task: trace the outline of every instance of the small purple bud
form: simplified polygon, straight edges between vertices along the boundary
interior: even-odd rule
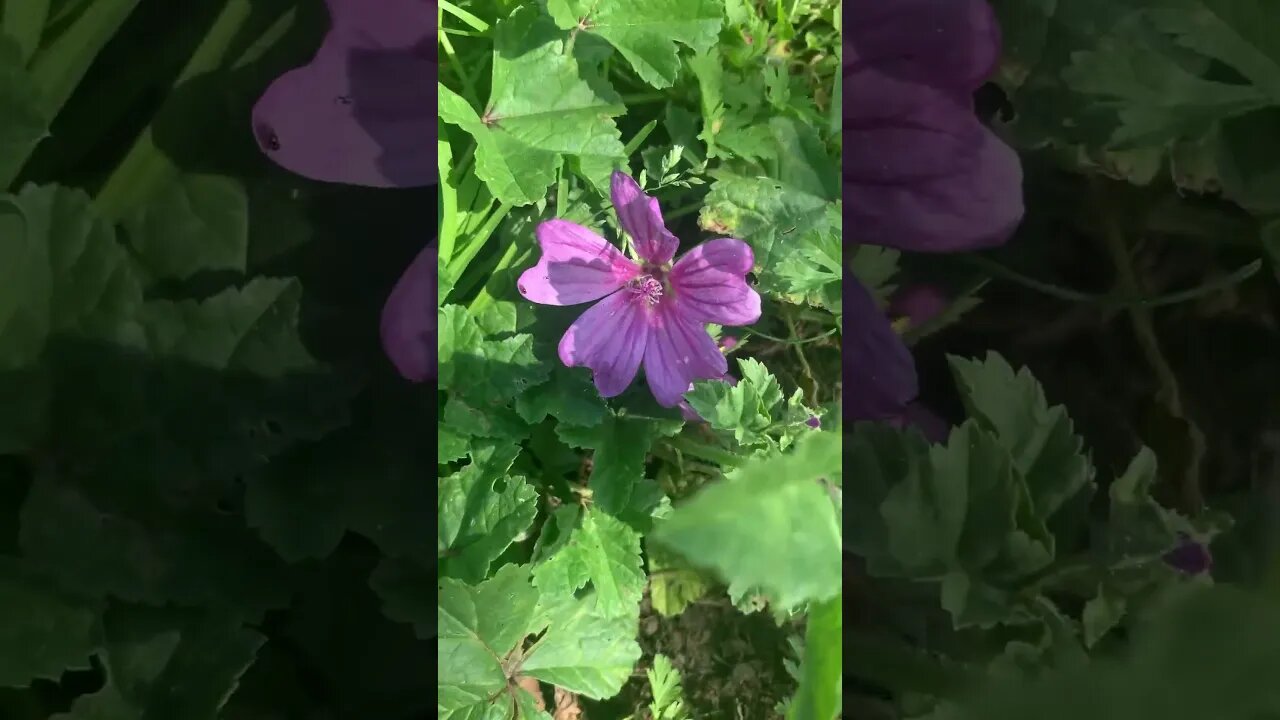
[[[821,425],[820,419],[816,416],[810,416],[805,422],[806,425],[810,427],[816,429],[820,429]]]
[[[731,336],[723,336],[720,340],[720,346],[723,351],[730,351],[737,345],[739,341],[737,337]]]
[[[1168,564],[1179,571],[1189,575],[1199,575],[1211,572],[1213,565],[1213,559],[1208,547],[1184,533],[1180,533],[1180,541],[1178,546],[1164,555],[1163,559]]]
[[[904,287],[897,291],[891,299],[888,314],[895,318],[907,318],[912,327],[918,327],[927,323],[945,311],[950,303],[946,294],[938,287],[930,284],[919,283]]]

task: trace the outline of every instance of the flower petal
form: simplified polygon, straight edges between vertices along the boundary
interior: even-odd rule
[[[727,372],[727,361],[701,323],[694,322],[685,316],[676,303],[662,301],[651,315],[652,329],[644,357],[644,365],[647,382],[656,400],[664,407],[675,407],[690,388],[694,380],[722,378]]]
[[[890,301],[889,315],[894,318],[906,318],[914,329],[931,321],[946,311],[951,304],[946,292],[939,286],[927,283],[914,283],[901,288],[894,294]]]
[[[847,333],[844,354],[844,375],[848,391],[846,397],[846,412],[852,421],[893,419],[898,417],[918,392],[918,382],[913,357],[867,289],[857,279],[846,285],[843,304]]]
[[[567,367],[585,366],[593,370],[593,380],[602,397],[613,397],[623,392],[632,382],[643,358],[650,334],[648,307],[633,294],[624,290],[614,293],[585,311],[567,330],[558,346],[559,357]]]
[[[537,264],[523,272],[517,282],[517,289],[527,299],[536,303],[550,305],[572,305],[599,299],[617,290],[640,273],[640,268],[604,239],[587,228],[565,220],[556,219],[542,222],[535,230],[542,254]]]
[[[660,265],[670,262],[678,248],[679,240],[666,229],[657,200],[645,194],[633,178],[621,172],[614,172],[611,177],[611,198],[623,229],[633,240],[637,254],[646,261]]]
[[[917,251],[944,252],[975,249],[1001,244],[1009,238],[1023,217],[1022,171],[1018,155],[980,123],[968,107],[955,105],[929,87],[898,85],[893,90],[910,95],[913,99],[893,101],[914,108],[898,119],[855,124],[845,128],[844,189],[845,209],[857,242]]]
[[[678,298],[678,306],[686,318],[703,322],[737,326],[753,324],[761,317],[760,295],[747,284],[745,275],[754,267],[754,255],[749,245],[739,239],[721,238],[703,243],[682,256],[674,265],[668,278]]]
[[[435,4],[421,0],[380,0],[375,10],[353,0],[329,0],[332,27],[311,63],[277,77],[252,109],[252,128],[260,148],[273,162],[301,176],[320,181],[376,187],[411,187],[433,185],[438,181],[434,137],[437,131],[437,104],[435,84],[428,79],[436,76]]]
[[[982,84],[993,72],[999,60],[1001,37],[995,14],[987,0],[895,0],[891,2],[855,2],[845,11],[851,14],[844,37],[846,71],[872,66],[902,78],[968,93]]]
[[[421,382],[429,378],[434,379],[437,373],[437,248],[432,244],[421,251],[396,283],[383,308],[380,321],[380,334],[384,351],[402,376],[414,382]]]

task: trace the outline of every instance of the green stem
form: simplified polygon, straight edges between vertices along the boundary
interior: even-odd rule
[[[684,206],[668,213],[664,213],[664,219],[671,220],[696,212],[701,209],[702,205],[701,203]]]
[[[1020,273],[981,255],[964,256],[966,261],[992,275],[1015,283],[1049,296],[1070,302],[1091,303],[1114,309],[1125,309],[1135,307],[1153,308],[1181,303],[1218,292],[1247,280],[1259,271],[1263,264],[1261,260],[1255,260],[1225,276],[1208,282],[1200,286],[1155,297],[1144,297],[1121,289],[1120,293],[1090,294],[1040,281]]]
[[[518,245],[512,243],[507,248],[495,267],[486,274],[489,278],[493,278],[506,269],[518,263],[530,253],[530,249],[526,247],[522,253]],[[469,311],[473,316],[477,315],[495,300],[488,290],[488,283],[484,283],[475,297],[469,305]]]
[[[624,104],[629,106],[654,102],[663,102],[672,97],[668,94],[656,92],[646,92],[644,93],[638,93],[622,95],[621,100]]]
[[[451,277],[459,278],[474,258],[481,250],[501,222],[514,207],[503,202],[492,212],[475,234],[470,237],[461,253],[449,261],[449,272]]]
[[[139,204],[148,201],[166,177],[166,171],[172,166],[167,158],[155,145],[151,125],[136,140],[129,152],[108,178],[95,198],[95,204],[104,218],[119,222]],[[226,64],[228,53],[250,19],[255,19],[252,12],[254,3],[250,0],[229,0],[173,85],[177,87],[194,77],[215,71]],[[162,116],[175,102],[172,94],[156,115]]]
[[[749,327],[746,327],[742,329],[747,333],[758,336],[779,344],[789,346],[795,346],[807,344],[819,341],[836,334],[839,330],[834,328],[820,335],[812,337],[797,340],[793,339],[790,340],[776,337],[763,333]]]
[[[479,33],[487,33],[490,26],[484,21],[470,12],[458,7],[448,0],[439,0],[439,9],[452,15],[471,27]],[[441,23],[438,27],[443,27]]]
[[[1187,465],[1181,479],[1180,488],[1184,509],[1194,515],[1202,511],[1204,501],[1200,483],[1200,467],[1207,450],[1205,435],[1186,413],[1181,396],[1181,389],[1175,373],[1162,351],[1154,325],[1150,307],[1129,306],[1127,312],[1141,351],[1155,375],[1160,386],[1156,398],[1168,413],[1184,423],[1189,444]],[[1115,211],[1110,210],[1106,188],[1098,181],[1093,186],[1097,204],[1101,207],[1104,225],[1104,240],[1116,270],[1116,287],[1118,292],[1132,297],[1138,295],[1141,289],[1122,227]]]
[[[444,49],[450,60],[449,65],[453,71],[458,77],[463,87],[463,95],[474,108],[482,107],[472,79],[465,69],[465,65],[458,56],[447,34],[440,34],[439,43]],[[438,8],[438,27],[443,24],[444,2]]]

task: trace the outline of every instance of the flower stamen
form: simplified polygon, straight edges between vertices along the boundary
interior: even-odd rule
[[[651,306],[656,306],[663,294],[663,288],[662,283],[651,275],[642,275],[631,280],[628,284],[629,291],[634,295],[642,298]]]

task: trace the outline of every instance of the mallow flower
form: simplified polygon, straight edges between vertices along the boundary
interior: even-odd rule
[[[846,222],[854,242],[921,252],[970,251],[1001,244],[1009,238],[1024,215],[1019,156],[979,121],[973,110],[972,94],[993,71],[1000,55],[1000,31],[987,0],[897,0],[883,3],[855,3],[846,10],[854,15],[844,34],[844,85],[853,100],[844,107],[843,199]],[[854,281],[844,295],[846,321],[851,328],[844,365],[853,389],[845,407],[854,420],[901,421],[918,390],[914,360],[871,295]]]
[[[436,0],[326,0],[332,26],[311,62],[277,77],[252,110],[252,132],[261,150],[275,163],[296,174],[318,181],[383,188],[428,186],[438,183],[435,143],[437,129],[436,78],[437,56]],[[437,250],[429,243],[416,257],[394,287],[381,313],[380,334],[385,353],[402,376],[416,383],[435,378],[437,357],[436,324]]]
[[[385,352],[402,377],[417,383],[437,377],[436,307],[438,282],[437,247],[432,242],[419,253],[395,285],[384,306],[380,321],[380,337]]]
[[[994,71],[1000,56],[1000,31],[988,0],[897,0],[855,3],[847,10],[854,15],[844,34],[844,83],[854,102],[846,104],[843,118],[844,156],[844,212],[858,242],[921,252],[969,250],[1003,244],[1020,222],[1023,214],[1022,173],[1018,155],[975,117],[972,95]]]
[[[648,385],[656,400],[665,407],[678,407],[695,380],[724,378],[728,362],[706,329],[708,323],[731,326],[749,325],[760,319],[760,297],[745,279],[754,266],[754,253],[744,241],[731,238],[714,238],[695,247],[673,263],[680,241],[666,229],[657,200],[645,194],[632,177],[618,171],[611,176],[611,199],[623,230],[631,239],[634,260],[590,229],[559,218],[540,223],[535,232],[541,255],[537,263],[522,273],[516,285],[521,295],[537,304],[564,306],[596,302],[574,321],[558,343],[558,354],[565,366],[583,366],[592,370],[594,383],[602,397],[618,396],[631,384],[642,364]]]
[[[267,89],[252,110],[252,130],[259,147],[277,164],[299,175],[319,181],[375,187],[408,187],[434,185],[437,181],[435,136],[437,131],[436,73],[438,61],[435,0],[326,0],[332,26],[310,63],[282,74]]]
[[[1185,574],[1195,576],[1211,573],[1213,566],[1213,558],[1208,546],[1185,533],[1180,533],[1177,546],[1164,555],[1164,561],[1173,568]]]

